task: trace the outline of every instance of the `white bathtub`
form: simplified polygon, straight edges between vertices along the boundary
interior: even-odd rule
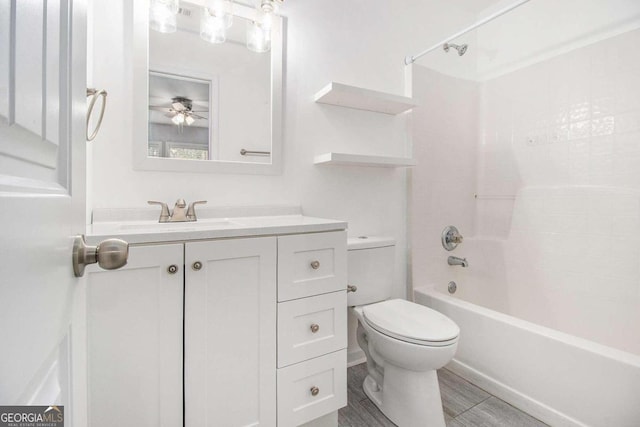
[[[552,426],[640,427],[640,356],[621,351],[482,307],[449,295],[445,286],[421,286],[414,290],[415,301],[447,315],[459,325],[461,332],[457,353],[448,368],[480,387]],[[640,325],[627,325],[637,329]]]

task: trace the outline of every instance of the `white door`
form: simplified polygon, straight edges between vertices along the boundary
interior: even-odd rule
[[[185,248],[185,374],[185,427],[226,427],[257,426],[274,427],[276,423],[276,237],[263,237],[186,243]]]
[[[27,404],[47,405],[64,404],[66,425],[82,426],[85,403],[83,380],[83,324],[73,320],[82,317],[83,281],[74,277],[71,262],[72,236],[84,233],[85,221],[86,25],[86,0],[0,0],[0,260],[1,266],[0,284],[0,405]]]

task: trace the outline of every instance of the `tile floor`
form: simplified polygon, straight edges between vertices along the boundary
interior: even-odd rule
[[[541,427],[545,424],[468,382],[462,378],[445,369],[439,369],[438,374],[445,418],[448,427],[492,427],[496,426],[511,427]],[[394,427],[395,425],[383,415],[371,401],[367,398],[362,389],[362,383],[366,375],[366,364],[359,364],[348,369],[348,406],[339,410],[339,427]]]

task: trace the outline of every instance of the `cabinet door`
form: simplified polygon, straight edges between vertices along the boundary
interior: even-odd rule
[[[182,376],[183,244],[170,244],[130,248],[128,263],[124,268],[112,271],[101,270],[94,265],[87,267],[88,280],[87,295],[88,338],[89,416],[91,427],[133,426],[138,427],[173,427],[182,425]],[[179,269],[174,273],[169,273],[168,267],[174,265]]]
[[[187,243],[185,249],[185,421],[186,427],[207,426],[276,426],[276,241],[275,237],[256,238]]]

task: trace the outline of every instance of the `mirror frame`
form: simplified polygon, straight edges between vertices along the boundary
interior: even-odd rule
[[[132,14],[132,45],[133,49],[132,64],[132,117],[145,117],[144,126],[139,126],[132,118],[133,154],[133,169],[147,171],[247,174],[280,175],[282,171],[282,146],[283,124],[282,116],[283,96],[284,36],[283,38],[284,18],[276,15],[272,23],[271,58],[271,163],[249,163],[232,161],[171,159],[148,156],[148,104],[149,60],[148,56],[149,34],[149,0],[136,0],[131,2]],[[251,20],[256,20],[256,10],[234,2],[234,15]],[[203,7],[205,0],[189,0],[190,3]]]

